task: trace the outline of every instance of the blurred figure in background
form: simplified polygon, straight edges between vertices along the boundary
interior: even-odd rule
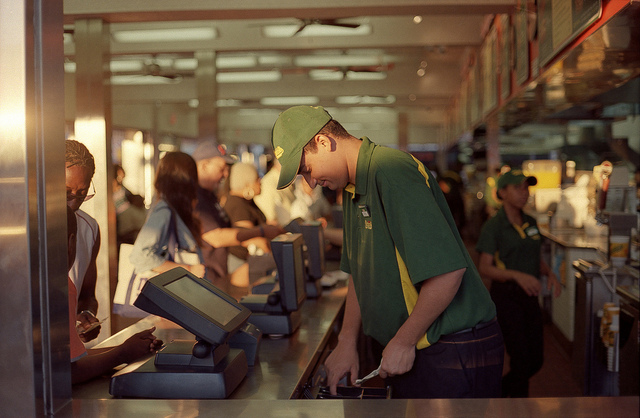
[[[254,201],[266,217],[268,223],[282,225],[286,225],[296,217],[291,215],[291,206],[295,199],[294,190],[293,185],[280,190],[277,189],[277,184],[280,173],[281,166],[277,159],[274,159],[271,167],[261,180],[261,193],[254,197]]]
[[[554,288],[556,297],[560,295],[561,288],[556,276],[546,263],[541,255],[542,239],[535,219],[523,212],[529,196],[528,186],[537,184],[536,178],[531,176],[527,177],[519,170],[510,170],[499,176],[496,185],[497,197],[503,204],[494,216],[487,221],[482,228],[476,248],[480,255],[478,270],[482,276],[492,280],[490,294],[496,306],[498,321],[501,327],[507,352],[510,358],[510,370],[502,379],[502,397],[528,397],[529,389],[529,379],[541,369],[543,362],[543,319],[538,297],[541,290],[540,274],[547,275],[547,289]]]
[[[255,203],[254,197],[261,193],[261,184],[256,167],[249,163],[236,163],[231,168],[229,176],[229,195],[223,208],[229,216],[232,227],[250,229],[257,227],[263,229],[269,225],[264,214]],[[257,242],[253,245],[238,245],[229,248],[228,266],[232,284],[243,287],[249,286],[249,282],[244,283],[244,277],[249,278],[249,267],[246,263],[251,255],[262,256],[271,252],[269,242],[265,240],[264,242]],[[262,263],[257,268],[265,273],[270,269],[275,268],[274,258],[270,256],[261,258]],[[245,268],[247,272],[245,276]]]
[[[130,260],[138,274],[151,270],[156,273],[162,273],[178,266],[182,267],[199,277],[205,277],[205,270],[202,253],[200,249],[201,239],[201,227],[200,222],[194,210],[197,199],[198,175],[195,161],[187,154],[180,152],[168,152],[158,163],[154,185],[157,193],[154,203],[147,218],[136,239],[130,256]],[[174,260],[175,252],[179,249],[185,250],[198,255],[199,262],[194,264],[179,263]],[[176,246],[175,250],[170,248],[170,243],[173,239]]]
[[[267,242],[283,232],[280,227],[269,225],[263,225],[250,228],[237,228],[231,226],[231,221],[219,201],[217,194],[220,184],[227,178],[229,171],[228,166],[236,161],[230,156],[213,140],[201,142],[191,155],[197,163],[198,179],[198,201],[196,207],[196,211],[202,224],[202,249],[207,272],[207,278],[214,284],[228,293],[232,293],[228,276],[229,270],[227,265],[229,252],[227,247],[252,245],[267,248]],[[248,282],[248,265],[235,274],[239,275],[244,271],[247,276],[233,281],[244,283]],[[231,296],[242,296],[235,294]]]
[[[133,244],[138,233],[145,221],[147,212],[145,206],[143,197],[133,193],[126,188],[123,184],[125,173],[124,169],[118,164],[114,164],[113,199],[116,209],[117,246],[123,243]]]

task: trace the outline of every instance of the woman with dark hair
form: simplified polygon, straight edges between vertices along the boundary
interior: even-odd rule
[[[169,152],[159,161],[154,185],[156,190],[156,201],[136,239],[130,257],[130,261],[135,267],[137,273],[146,272],[150,270],[156,273],[162,273],[180,265],[199,277],[204,277],[205,273],[202,254],[200,248],[201,239],[200,222],[194,212],[197,196],[198,177],[195,161],[187,154],[180,152]],[[198,254],[198,264],[187,264],[176,259],[176,254],[179,249]]]

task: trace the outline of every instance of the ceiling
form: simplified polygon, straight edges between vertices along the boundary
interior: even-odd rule
[[[463,68],[480,44],[491,14],[513,12],[515,0],[285,0],[246,1],[230,0],[111,0],[107,2],[88,2],[84,0],[64,0],[66,75],[66,112],[68,120],[73,120],[75,88],[73,66],[75,60],[74,23],[77,19],[100,18],[109,23],[112,76],[128,76],[137,84],[121,84],[122,78],[112,78],[112,119],[114,127],[139,129],[165,136],[198,138],[197,80],[195,76],[198,57],[214,51],[217,65],[218,140],[231,145],[245,143],[268,144],[271,127],[278,113],[290,104],[271,104],[265,98],[307,98],[311,103],[324,106],[355,135],[369,135],[375,142],[396,145],[400,132],[406,132],[409,148],[428,149],[443,141],[447,112],[460,88]],[[257,71],[278,77],[278,81],[258,82],[223,82],[226,73],[243,73]],[[133,31],[171,29],[170,39],[161,39],[162,33],[154,32],[151,41],[123,42],[120,37]],[[288,36],[279,38],[265,37],[264,30],[275,25],[293,26]],[[204,40],[178,40],[190,27],[201,30]],[[335,28],[336,23],[344,33],[328,36],[312,35],[314,30]],[[139,84],[150,79],[162,79],[163,84]]]

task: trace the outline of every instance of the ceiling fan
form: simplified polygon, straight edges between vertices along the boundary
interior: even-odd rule
[[[184,77],[180,74],[176,73],[171,73],[164,70],[161,65],[154,60],[144,62],[143,67],[143,75],[146,76],[160,77],[168,79],[168,80],[177,81],[181,80]]]
[[[299,27],[293,35],[294,36],[299,33],[307,27],[311,25],[319,25],[340,27],[344,28],[353,29],[360,27],[360,24],[350,23],[344,23],[338,22],[338,19],[300,19],[301,23]]]

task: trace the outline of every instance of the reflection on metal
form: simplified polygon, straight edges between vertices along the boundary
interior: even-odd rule
[[[29,416],[52,415],[70,401],[68,291],[67,287],[66,208],[64,181],[64,119],[62,9],[62,1],[37,2],[26,0],[0,2],[0,37],[3,41],[0,53],[0,71],[2,78],[0,85],[0,171],[0,259],[0,318],[0,403],[3,414],[9,413],[13,416]]]
[[[75,139],[85,144],[94,157],[96,169],[93,179],[96,190],[95,198],[82,204],[81,209],[94,217],[100,226],[101,244],[96,264],[98,273],[95,293],[99,305],[97,315],[100,318],[108,317],[96,342],[103,340],[110,335],[111,290],[111,282],[116,280],[115,269],[117,253],[115,249],[115,208],[112,202],[112,168],[111,147],[111,106],[109,85],[105,82],[108,78],[109,36],[109,26],[98,19],[76,20],[74,36],[76,47],[76,118],[74,126]]]

